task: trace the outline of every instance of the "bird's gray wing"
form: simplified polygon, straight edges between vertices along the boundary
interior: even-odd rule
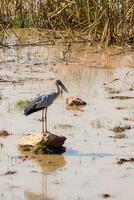
[[[54,99],[57,97],[57,93],[53,93],[46,95],[42,95],[38,97],[30,103],[24,111],[24,114],[27,115],[31,114],[31,113],[35,112],[44,108],[46,108],[53,103]]]
[[[58,95],[56,92],[52,92],[54,93],[51,93],[47,95],[42,95],[38,100],[38,104],[37,102],[36,108],[46,108],[52,104],[55,99]]]
[[[31,113],[32,113],[33,110],[35,110],[38,103],[39,102],[41,102],[42,98],[43,95],[40,96],[31,101],[27,106],[24,111],[24,114],[27,115]]]

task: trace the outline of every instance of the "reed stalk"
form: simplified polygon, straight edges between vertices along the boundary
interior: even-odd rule
[[[134,4],[133,0],[70,0],[32,0],[0,0],[0,29],[4,30],[8,27],[26,28],[30,28],[49,29],[54,31],[67,31],[71,39],[75,40],[74,38],[77,31],[79,34],[79,36],[84,38],[84,40],[95,42],[100,42],[103,44],[108,45],[116,43],[121,44],[134,44]]]

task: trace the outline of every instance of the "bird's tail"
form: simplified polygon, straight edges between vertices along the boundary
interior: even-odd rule
[[[31,114],[30,110],[26,108],[24,111],[24,115],[26,115],[27,116]]]
[[[42,108],[31,109],[30,110],[28,106],[26,109],[25,107],[24,114],[24,115],[28,116],[29,115],[40,110],[42,110]]]

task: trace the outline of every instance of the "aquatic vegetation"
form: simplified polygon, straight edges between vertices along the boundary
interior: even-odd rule
[[[19,146],[19,148],[22,152],[23,151],[29,152],[33,146],[31,145],[23,145]]]
[[[127,117],[122,118],[126,121],[127,121],[131,120]]]
[[[68,129],[66,128],[70,128],[74,127],[70,124],[61,124],[59,123],[53,127],[56,129],[57,128]]]
[[[0,100],[3,98],[2,94],[0,94]]]
[[[99,128],[97,129],[102,128],[104,127],[104,124],[101,120],[97,119],[95,121],[94,119],[91,123],[92,127],[95,128]]]
[[[134,96],[111,96],[107,98],[112,99],[118,99],[122,100],[129,99],[134,99]]]
[[[131,116],[122,118],[126,121],[130,121],[134,122],[134,116],[133,115]]]
[[[133,91],[134,89],[134,83],[132,83],[130,88],[128,89],[131,91]]]
[[[107,86],[106,91],[110,94],[119,94],[120,92],[120,90],[114,88],[108,87]]]
[[[15,105],[18,110],[22,110],[23,109],[28,105],[29,101],[27,100],[18,100]]]
[[[0,143],[0,148],[1,150],[4,146],[4,144],[2,143]]]

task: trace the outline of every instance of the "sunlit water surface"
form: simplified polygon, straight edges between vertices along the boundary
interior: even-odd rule
[[[8,130],[12,135],[5,138],[0,138],[0,200],[43,200],[47,199],[60,200],[92,200],[101,199],[103,194],[107,193],[111,195],[111,199],[134,200],[133,188],[134,182],[134,163],[126,163],[122,165],[117,165],[117,159],[121,157],[133,157],[134,147],[133,121],[125,121],[124,117],[134,117],[134,105],[133,99],[124,100],[108,99],[110,95],[105,89],[104,83],[107,83],[116,78],[120,78],[118,82],[113,83],[111,87],[121,90],[123,95],[134,96],[134,92],[129,90],[133,81],[134,52],[126,52],[118,54],[112,49],[104,53],[101,49],[83,44],[74,44],[63,62],[63,51],[66,45],[57,45],[53,46],[49,45],[21,47],[12,47],[9,49],[0,49],[0,77],[7,80],[6,82],[0,82],[0,92],[3,98],[0,102],[0,128]],[[19,156],[26,155],[19,151],[17,145],[19,138],[28,133],[37,133],[41,131],[41,121],[40,123],[41,111],[27,117],[23,116],[23,110],[16,109],[16,102],[21,99],[25,100],[34,98],[39,94],[48,93],[55,90],[54,79],[59,79],[63,81],[69,92],[58,97],[48,110],[48,128],[53,133],[66,136],[67,139],[65,143],[66,151],[63,155],[42,155],[34,156],[30,155],[24,162]],[[86,106],[77,110],[66,110],[66,98],[70,96],[78,97],[87,102]],[[117,139],[111,138],[114,134],[110,129],[119,124],[128,124],[132,126],[132,129],[125,132],[126,137],[122,139]],[[17,172],[11,175],[4,175],[8,170]],[[125,109],[115,109],[120,106],[127,108]],[[130,70],[129,79],[125,76]]]

